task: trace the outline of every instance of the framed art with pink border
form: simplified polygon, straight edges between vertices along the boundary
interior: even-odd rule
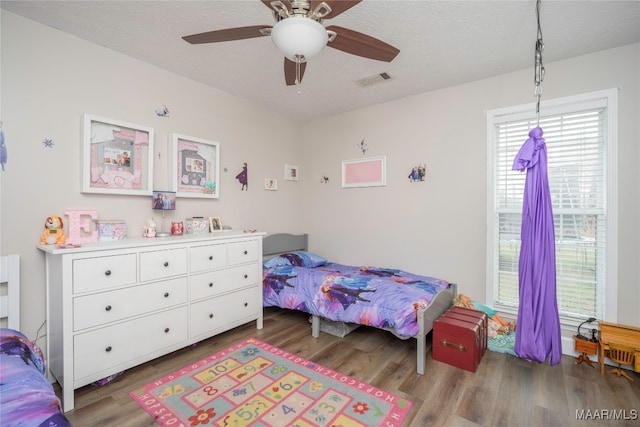
[[[386,156],[379,156],[377,157],[368,157],[359,159],[347,160],[342,161],[342,188],[361,187],[386,186]]]
[[[192,137],[174,133],[171,137],[172,155],[172,173],[176,195],[180,197],[205,198],[219,198],[220,190],[220,143],[199,138]]]
[[[153,150],[154,132],[153,128],[101,117],[85,113],[83,127],[84,140],[83,144],[82,185],[81,192],[86,193],[118,194],[123,195],[151,195],[153,180]]]

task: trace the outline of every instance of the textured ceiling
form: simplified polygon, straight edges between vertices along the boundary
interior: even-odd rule
[[[433,90],[531,67],[533,74],[533,58],[536,35],[535,0],[491,1],[365,0],[336,18],[325,21],[325,25],[339,25],[376,37],[400,49],[400,54],[390,63],[360,58],[328,47],[309,62],[300,88],[284,85],[283,58],[268,37],[202,45],[190,45],[182,40],[181,36],[219,29],[273,23],[270,10],[258,0],[212,1],[2,1],[0,6],[6,10],[149,63],[247,100],[292,118],[304,121]],[[541,21],[545,46],[544,63],[640,41],[640,1],[572,1],[542,0]],[[363,88],[354,81],[381,72],[390,73],[391,79]]]

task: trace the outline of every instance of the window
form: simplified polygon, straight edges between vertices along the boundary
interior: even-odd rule
[[[562,324],[573,324],[577,321],[590,317],[612,320],[616,319],[617,289],[617,230],[615,221],[617,216],[616,168],[617,122],[617,90],[604,91],[544,102],[541,106],[540,126],[543,130],[547,147],[549,180],[555,224],[557,301]],[[518,271],[523,193],[526,173],[512,170],[513,160],[536,122],[534,105],[528,105],[487,112],[488,172],[487,301],[499,310],[512,313],[516,313],[519,297]]]

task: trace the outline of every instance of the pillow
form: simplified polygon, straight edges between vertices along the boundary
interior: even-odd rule
[[[305,251],[292,251],[294,252],[289,252],[273,257],[263,263],[265,268],[270,268],[287,265],[301,266],[311,268],[318,267],[324,265],[328,262],[325,258],[313,253]]]
[[[287,259],[281,256],[275,256],[263,262],[264,269],[265,268],[273,268],[286,265],[291,265],[290,261]]]

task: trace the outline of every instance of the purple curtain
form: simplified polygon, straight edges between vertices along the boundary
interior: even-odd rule
[[[513,170],[526,171],[523,204],[521,234],[521,249],[519,261],[519,306],[514,350],[518,356],[529,361],[543,362],[549,357],[549,365],[560,364],[562,353],[560,327],[556,294],[555,237],[553,213],[547,173],[547,151],[542,129],[538,126],[529,132],[529,139],[523,144],[514,161]]]

